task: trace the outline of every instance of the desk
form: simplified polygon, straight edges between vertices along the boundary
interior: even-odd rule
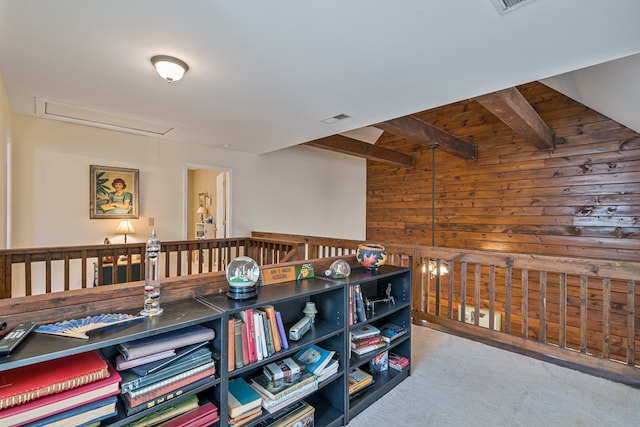
[[[103,281],[101,285],[108,285],[113,284],[113,263],[103,263],[102,268]],[[117,269],[117,283],[123,283],[127,282],[127,260],[122,260],[118,262]],[[133,260],[131,264],[131,281],[137,281],[141,280],[140,267],[141,264],[139,260]],[[94,286],[98,286],[98,268],[97,263],[94,263]]]

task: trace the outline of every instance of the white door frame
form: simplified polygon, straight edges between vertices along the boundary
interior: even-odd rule
[[[225,201],[226,219],[225,224],[221,224],[216,221],[216,226],[218,230],[216,233],[216,238],[220,238],[226,233],[226,237],[230,237],[232,232],[231,211],[231,169],[219,166],[190,163],[186,163],[184,170],[184,189],[185,199],[183,202],[183,210],[184,218],[187,218],[188,209],[188,205],[192,201],[186,200],[189,193],[189,178],[188,174],[190,170],[207,170],[223,172],[226,176],[227,185],[226,186],[226,194],[220,195],[216,194],[216,210],[220,199],[219,196]],[[184,223],[183,235],[186,240],[188,234],[188,221]],[[226,226],[224,230],[220,227]]]

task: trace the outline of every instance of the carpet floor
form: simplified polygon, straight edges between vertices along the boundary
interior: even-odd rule
[[[395,388],[353,419],[348,425],[352,427],[391,426],[545,426],[594,426],[640,426],[640,390],[629,386],[586,374],[421,326],[412,326],[412,371],[410,376]]]

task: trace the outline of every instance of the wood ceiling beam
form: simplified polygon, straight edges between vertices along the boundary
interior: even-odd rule
[[[413,167],[414,161],[413,156],[361,141],[337,134],[327,137],[311,141],[304,144],[318,148],[355,156],[371,160],[383,162],[404,167]]]
[[[524,97],[515,87],[510,88],[473,98],[513,130],[521,136],[531,141],[533,145],[539,149],[550,150],[555,149],[555,135]]]
[[[471,160],[477,159],[478,153],[476,145],[462,140],[413,116],[409,115],[404,117],[390,120],[374,125],[374,126],[392,134],[396,135],[427,146],[430,148],[437,147],[448,153],[464,159]]]

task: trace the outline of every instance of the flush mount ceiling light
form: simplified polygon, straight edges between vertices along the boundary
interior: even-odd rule
[[[177,58],[165,55],[156,55],[151,58],[151,62],[154,66],[158,74],[168,82],[172,82],[180,80],[189,68],[185,62]]]

